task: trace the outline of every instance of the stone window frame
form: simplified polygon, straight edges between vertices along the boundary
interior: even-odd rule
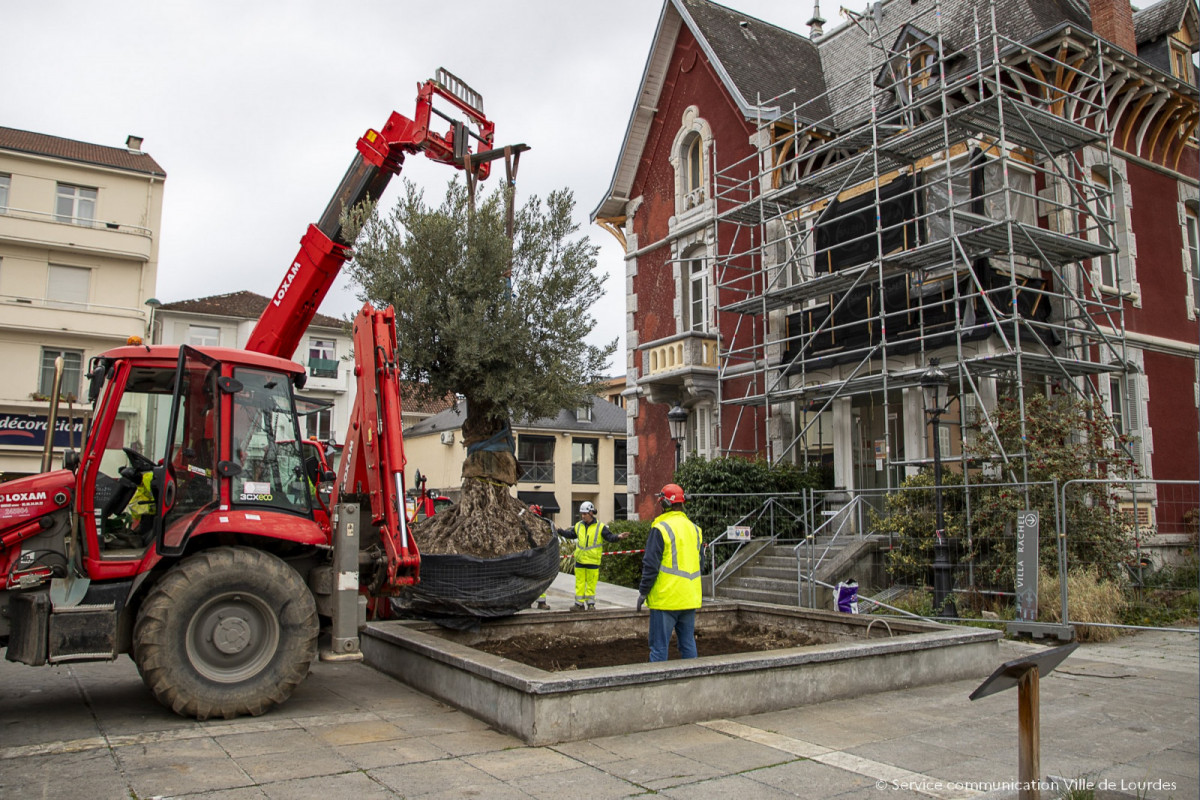
[[[1086,148],[1083,154],[1084,181],[1091,184],[1094,172],[1107,173],[1106,181],[1111,189],[1116,227],[1115,236],[1118,251],[1115,256],[1118,274],[1123,280],[1119,296],[1130,300],[1134,307],[1142,308],[1142,291],[1138,280],[1137,263],[1137,238],[1133,228],[1132,215],[1133,201],[1125,159],[1114,156],[1110,165],[1104,153],[1094,148]],[[1117,296],[1116,288],[1102,284],[1100,273],[1100,258],[1092,259],[1091,271],[1093,286],[1112,296]],[[1094,240],[1099,240],[1097,232],[1091,235]]]
[[[1187,288],[1185,294],[1188,318],[1195,320],[1200,314],[1200,297],[1196,297],[1196,284],[1190,271],[1191,264],[1187,232],[1187,221],[1189,214],[1198,220],[1196,225],[1200,226],[1200,188],[1181,181],[1177,183],[1178,191],[1177,213],[1181,232],[1181,248],[1180,267],[1183,272]]]
[[[681,117],[681,123],[672,143],[670,161],[675,177],[675,210],[677,218],[687,216],[699,209],[706,209],[710,201],[708,183],[713,135],[711,125],[700,115],[697,105],[687,106]],[[699,185],[694,189],[689,187],[689,153],[698,136],[700,147],[700,172]]]

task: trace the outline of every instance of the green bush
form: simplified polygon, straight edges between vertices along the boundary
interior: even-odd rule
[[[691,520],[703,529],[706,541],[711,542],[730,525],[755,525],[768,497],[791,496],[787,504],[793,512],[775,514],[775,529],[758,529],[756,536],[778,535],[781,539],[800,538],[803,534],[802,523],[798,521],[804,509],[798,494],[807,489],[824,489],[832,487],[832,473],[819,465],[802,468],[789,464],[772,465],[762,459],[753,460],[740,457],[726,457],[708,460],[696,456],[686,460],[675,473],[676,481],[684,490],[688,498],[686,512]]]
[[[642,553],[624,555],[607,555],[602,558],[599,577],[600,581],[637,589],[641,575]],[[617,520],[608,524],[609,530],[615,533],[629,532],[629,537],[617,542],[604,542],[604,552],[644,549],[651,525],[651,521]]]
[[[819,465],[799,466],[786,463],[770,464],[763,459],[749,459],[735,456],[710,459],[691,456],[676,470],[675,481],[689,494],[772,494],[797,493],[807,489],[832,489],[832,468]]]

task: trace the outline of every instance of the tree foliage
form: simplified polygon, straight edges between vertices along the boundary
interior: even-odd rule
[[[588,309],[605,292],[596,269],[597,247],[585,236],[577,237],[578,225],[572,221],[573,195],[568,189],[552,192],[544,203],[534,196],[516,210],[513,241],[506,236],[506,189],[500,188],[479,199],[472,214],[465,186],[456,179],[451,181],[439,206],[428,205],[421,190],[406,180],[404,195],[388,214],[369,207],[352,212],[347,223],[351,230],[361,228],[348,274],[360,289],[360,299],[395,308],[401,375],[431,399],[457,393],[466,396],[469,424],[463,427],[469,438],[473,427],[486,433],[497,431],[507,420],[544,417],[589,402],[617,343],[599,348],[586,342],[597,322]]]
[[[1117,488],[1120,481],[1136,477],[1136,467],[1126,451],[1128,437],[1115,436],[1098,402],[1069,394],[1032,395],[1025,398],[1025,411],[1022,415],[1014,397],[1004,397],[991,416],[995,436],[982,432],[968,454],[975,464],[1002,464],[998,474],[1010,482],[1002,484],[974,469],[968,486],[960,473],[949,467],[943,471],[943,502],[946,531],[956,569],[956,584],[961,588],[968,563],[978,588],[1011,591],[1016,562],[1014,530],[1019,512],[1029,509],[1040,512],[1039,560],[1043,568],[1058,574],[1058,498],[1065,482],[1101,478],[1118,482],[1081,484],[1066,494],[1067,535],[1063,541],[1071,568],[1089,568],[1102,579],[1117,579],[1123,562],[1130,557],[1131,536],[1119,511]],[[930,469],[904,481],[900,490],[889,495],[883,517],[872,513],[872,529],[893,534],[899,545],[888,553],[889,570],[897,580],[914,583],[931,580],[935,522],[934,480]]]

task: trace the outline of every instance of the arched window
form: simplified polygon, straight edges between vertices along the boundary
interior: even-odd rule
[[[675,185],[675,210],[677,215],[685,215],[695,210],[704,208],[707,199],[706,184],[707,161],[709,157],[709,148],[712,141],[712,129],[700,115],[697,106],[689,106],[683,113],[680,126],[672,142],[670,161],[674,171]]]
[[[702,153],[702,140],[699,134],[693,133],[684,140],[681,162],[684,164],[685,176],[685,191],[690,194],[701,189],[703,184]]]

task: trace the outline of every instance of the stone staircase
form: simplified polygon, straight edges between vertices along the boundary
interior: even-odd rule
[[[796,606],[800,604],[799,594],[797,556],[793,549],[794,543],[768,545],[717,586],[715,595],[720,599],[740,600]],[[803,546],[799,551],[799,568],[806,576],[811,571],[810,558],[820,559],[824,552],[816,578],[827,583],[836,583],[836,571],[844,561],[843,557],[848,548],[853,549],[861,540],[842,536],[831,542],[831,537],[818,537],[814,547]],[[817,607],[828,605],[828,591],[818,586]]]

